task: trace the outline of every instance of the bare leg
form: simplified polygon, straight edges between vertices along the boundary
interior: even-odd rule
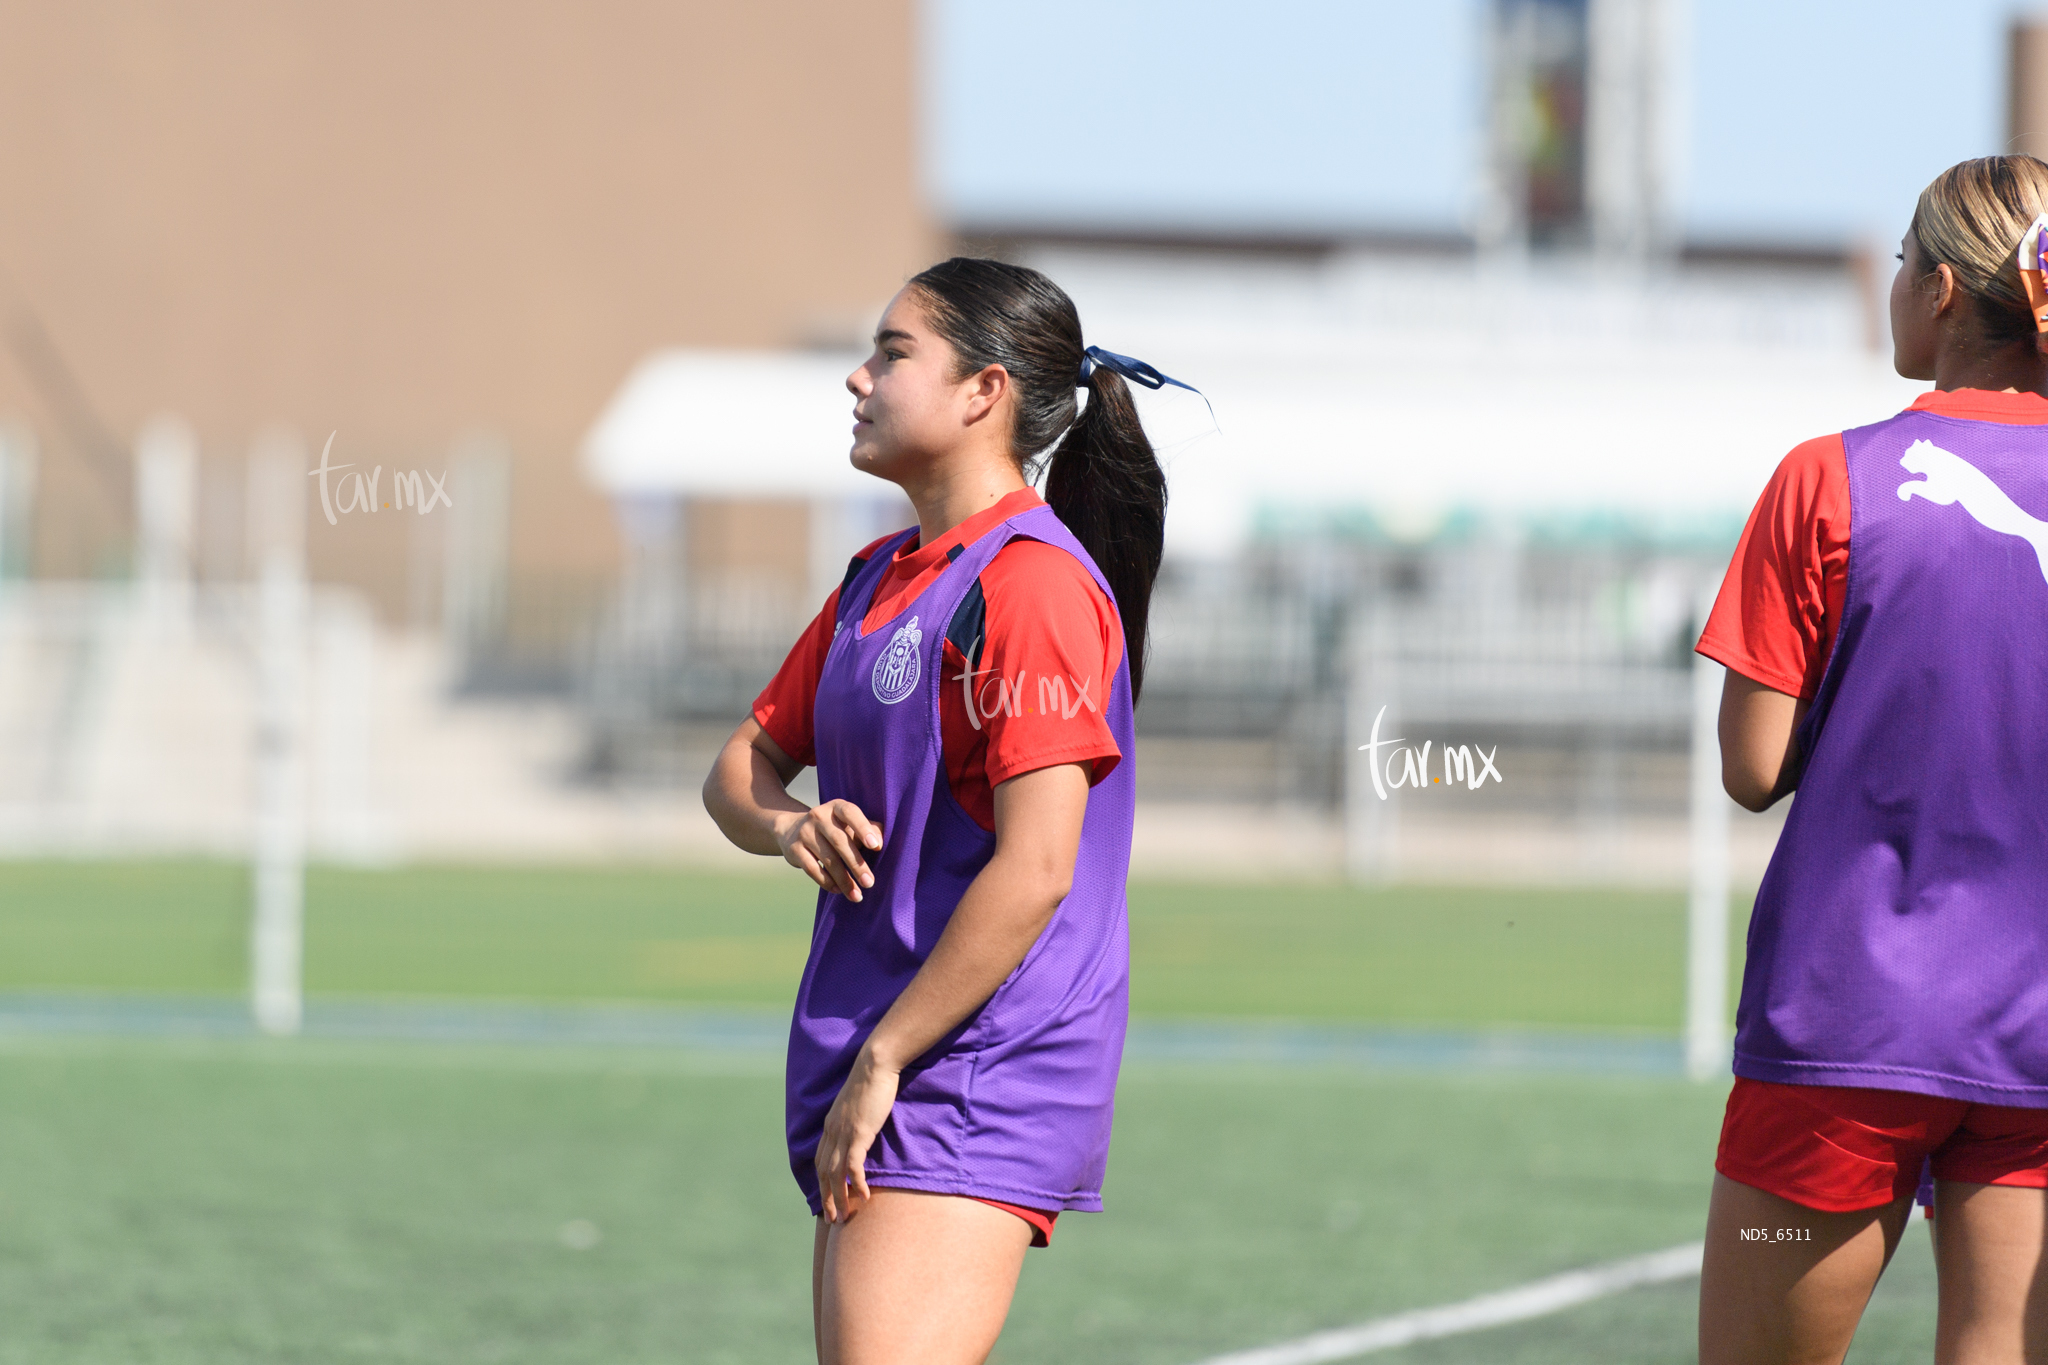
[[[1912,1207],[1911,1196],[1877,1208],[1848,1213],[1817,1211],[1716,1174],[1711,1200],[1701,1287],[1699,1334],[1701,1365],[1837,1365],[1845,1355],[1872,1290],[1899,1241]],[[1762,1239],[1744,1241],[1743,1229],[1762,1229]]]
[[[822,1216],[814,1218],[815,1226],[812,1270],[814,1345],[820,1360],[824,1360],[821,1308],[823,1293],[823,1281],[830,1226]]]
[[[979,1365],[993,1348],[1002,1328],[1033,1230],[1012,1214],[964,1197],[878,1189],[849,1221],[827,1227],[816,1302],[820,1365]]]
[[[2048,1191],[1940,1180],[1936,1187],[1935,1249],[1940,1289],[1936,1362],[1943,1365],[2048,1365],[2048,1220]]]

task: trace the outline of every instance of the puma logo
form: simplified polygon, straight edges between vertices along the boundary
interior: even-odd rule
[[[1991,531],[2022,538],[2034,548],[2044,579],[2048,582],[2048,523],[2027,513],[1984,473],[1960,457],[1923,439],[1913,442],[1899,463],[1909,471],[1926,476],[1923,480],[1902,482],[1897,492],[1902,502],[1917,494],[1940,506],[1960,503],[1973,519]]]

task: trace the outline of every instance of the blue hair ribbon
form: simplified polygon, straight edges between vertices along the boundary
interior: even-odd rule
[[[1164,374],[1148,363],[1095,346],[1089,346],[1085,350],[1077,385],[1085,385],[1096,368],[1108,369],[1127,380],[1157,391],[1166,385],[1179,387],[1202,397],[1214,421],[1213,405],[1199,389]]]

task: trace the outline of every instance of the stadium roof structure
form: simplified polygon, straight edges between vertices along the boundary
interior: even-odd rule
[[[847,464],[853,401],[843,382],[862,357],[835,353],[668,349],[651,354],[636,366],[585,438],[582,453],[584,472],[601,489],[616,497],[712,496],[833,498],[878,493],[876,481]]]
[[[1883,418],[1905,406],[1920,386],[1898,379],[1872,342],[1874,308],[1850,279],[1691,273],[1648,278],[1416,259],[1306,262],[1235,268],[1165,255],[1061,253],[1034,262],[1069,288],[1094,340],[1199,386],[1213,405],[1175,388],[1136,396],[1170,479],[1169,553],[1223,558],[1262,534],[1357,511],[1392,538],[1427,542],[1471,515],[1521,525],[1533,535],[1648,527],[1650,539],[1698,540],[1700,526],[1738,526],[1780,458],[1799,441]],[[661,351],[633,372],[586,440],[585,470],[612,495],[871,497],[887,492],[847,465],[850,355]]]

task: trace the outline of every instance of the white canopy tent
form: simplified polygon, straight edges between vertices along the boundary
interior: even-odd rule
[[[685,498],[792,499],[808,503],[807,525],[794,552],[802,555],[807,600],[815,606],[837,582],[848,557],[875,536],[907,523],[907,506],[898,491],[849,465],[852,398],[843,385],[860,356],[811,352],[675,351],[654,352],[636,367],[584,440],[585,474],[613,500],[631,543],[674,563],[677,510]]]
[[[876,482],[846,463],[853,400],[843,383],[860,356],[813,353],[678,350],[654,352],[634,369],[587,436],[583,451],[585,471],[600,488],[615,496],[857,497],[877,492]]]

